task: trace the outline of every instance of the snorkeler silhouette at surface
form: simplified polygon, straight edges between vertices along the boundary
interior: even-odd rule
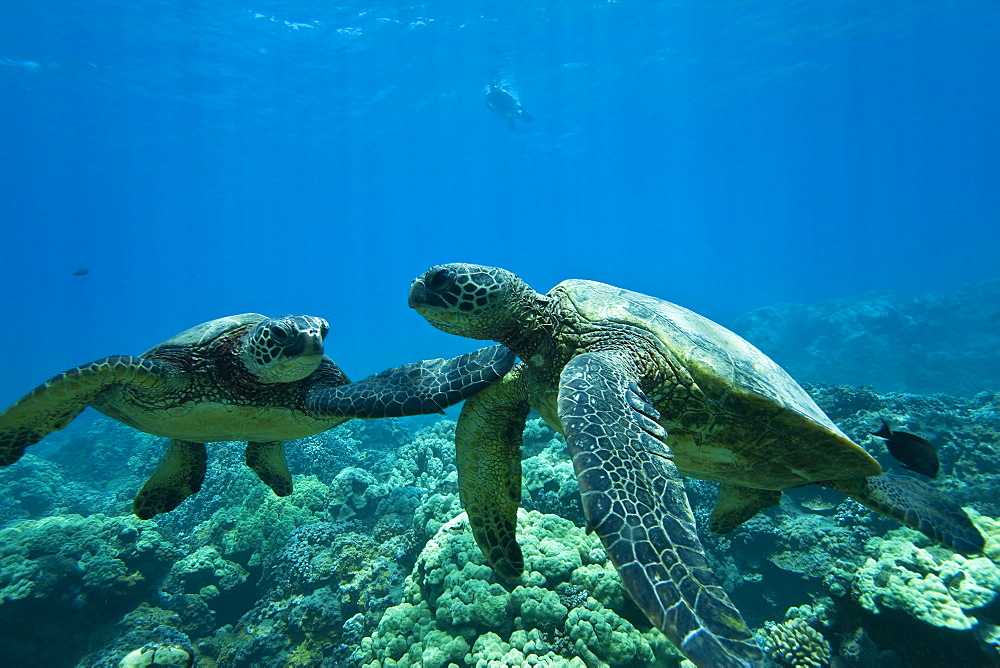
[[[503,88],[500,81],[494,80],[491,84],[485,98],[486,105],[493,111],[506,119],[510,130],[517,130],[516,120],[532,121],[533,117],[528,113],[511,93]]]

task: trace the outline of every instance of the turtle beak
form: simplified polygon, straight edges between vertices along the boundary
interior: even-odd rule
[[[424,282],[422,278],[417,278],[412,283],[409,291],[408,304],[410,308],[419,309],[422,307],[438,307],[447,309],[449,305],[440,295],[429,288]]]
[[[408,296],[408,306],[411,308],[416,308],[426,302],[426,298],[427,288],[421,279],[417,278],[411,284]]]
[[[324,351],[323,339],[319,331],[312,330],[299,333],[295,340],[281,350],[282,354],[288,357],[303,356],[321,356]]]

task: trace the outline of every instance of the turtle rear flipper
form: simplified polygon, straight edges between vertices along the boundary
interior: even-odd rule
[[[353,383],[334,387],[318,386],[309,391],[306,408],[313,414],[321,417],[370,418],[397,417],[442,412],[446,408],[484,389],[504,375],[514,363],[515,355],[505,347],[497,345],[488,347],[447,360],[436,359],[413,363],[390,369]]]
[[[154,472],[143,486],[133,503],[133,513],[141,519],[149,519],[158,514],[172,510],[189,496],[199,491],[205,478],[207,457],[205,444],[172,439]]]
[[[283,441],[254,442],[252,441],[247,444],[245,455],[246,465],[253,470],[261,480],[271,488],[278,497],[289,496],[293,490],[292,480],[287,465]]]
[[[145,387],[154,387],[166,381],[172,369],[164,364],[137,357],[117,355],[103,358],[58,374],[25,396],[0,415],[0,466],[10,465],[22,456],[25,448],[39,441],[51,432],[62,429],[103,392],[117,384]]]
[[[517,512],[521,498],[521,450],[525,420],[529,411],[529,404],[525,397],[520,365],[499,382],[468,400],[463,407],[456,428],[456,459],[460,499],[468,515],[469,523],[478,546],[495,572],[504,578],[517,579],[524,571],[523,553],[516,539]]]
[[[667,435],[655,420],[659,416],[638,389],[633,360],[623,351],[578,354],[562,371],[558,399],[559,416],[578,479],[585,515],[621,575],[623,585],[644,612],[684,654],[699,666],[728,667],[762,666],[764,657],[747,625],[719,584],[706,559],[680,474],[663,439]]]
[[[838,490],[873,510],[893,518],[926,535],[933,540],[964,554],[976,554],[983,550],[985,542],[984,538],[963,510],[947,496],[924,482],[915,478],[890,474],[871,477],[820,482],[820,484]]]
[[[717,535],[729,533],[756,515],[765,508],[778,505],[781,499],[781,491],[754,489],[728,483],[721,483],[719,487],[717,500],[710,517],[710,532]]]

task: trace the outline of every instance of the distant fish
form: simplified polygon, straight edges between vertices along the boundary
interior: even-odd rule
[[[82,268],[77,268],[73,273],[72,275],[77,276],[83,276],[89,273],[89,269],[84,267],[80,267]]]
[[[884,439],[890,454],[901,463],[904,468],[932,478],[936,477],[939,469],[939,462],[937,454],[933,446],[923,438],[910,433],[899,431],[892,431],[887,423],[883,418],[882,426],[878,431],[869,433]]]
[[[506,119],[510,130],[517,130],[517,125],[515,121],[519,119],[527,121],[533,120],[532,116],[526,111],[512,94],[502,88],[499,82],[494,82],[490,86],[485,99],[487,106],[496,113]]]

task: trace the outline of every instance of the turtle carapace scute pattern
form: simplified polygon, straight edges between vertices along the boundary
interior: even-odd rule
[[[568,279],[543,296],[510,271],[492,267],[458,263],[433,267],[412,282],[408,303],[434,326],[449,333],[506,344],[521,360],[498,382],[465,403],[455,432],[460,495],[478,545],[499,575],[516,579],[524,569],[515,534],[517,509],[520,499],[520,448],[525,418],[532,407],[554,429],[565,436],[578,480],[587,524],[599,535],[627,590],[648,617],[696,665],[708,668],[765,665],[753,635],[709,568],[684,489],[684,475],[717,482],[720,489],[709,527],[715,534],[728,532],[780,500],[781,490],[812,483],[836,489],[878,512],[894,518],[962,553],[979,553],[985,541],[961,507],[922,481],[883,474],[875,459],[848,439],[784,370],[742,338],[702,316],[664,300],[591,281]]]
[[[440,412],[490,385],[511,368],[515,356],[502,346],[492,346],[448,360],[432,359],[396,367],[353,383],[324,352],[323,342],[330,328],[326,320],[311,315],[288,315],[275,318],[249,313],[212,320],[185,331],[137,356],[112,355],[58,374],[0,414],[0,466],[10,466],[22,456],[26,448],[69,423],[87,406],[143,432],[171,439],[164,455],[134,501],[133,510],[142,520],[176,508],[184,499],[198,491],[204,481],[207,459],[206,442],[246,441],[246,463],[279,497],[292,493],[292,482],[285,460],[284,441],[315,435],[353,418],[380,418]]]

